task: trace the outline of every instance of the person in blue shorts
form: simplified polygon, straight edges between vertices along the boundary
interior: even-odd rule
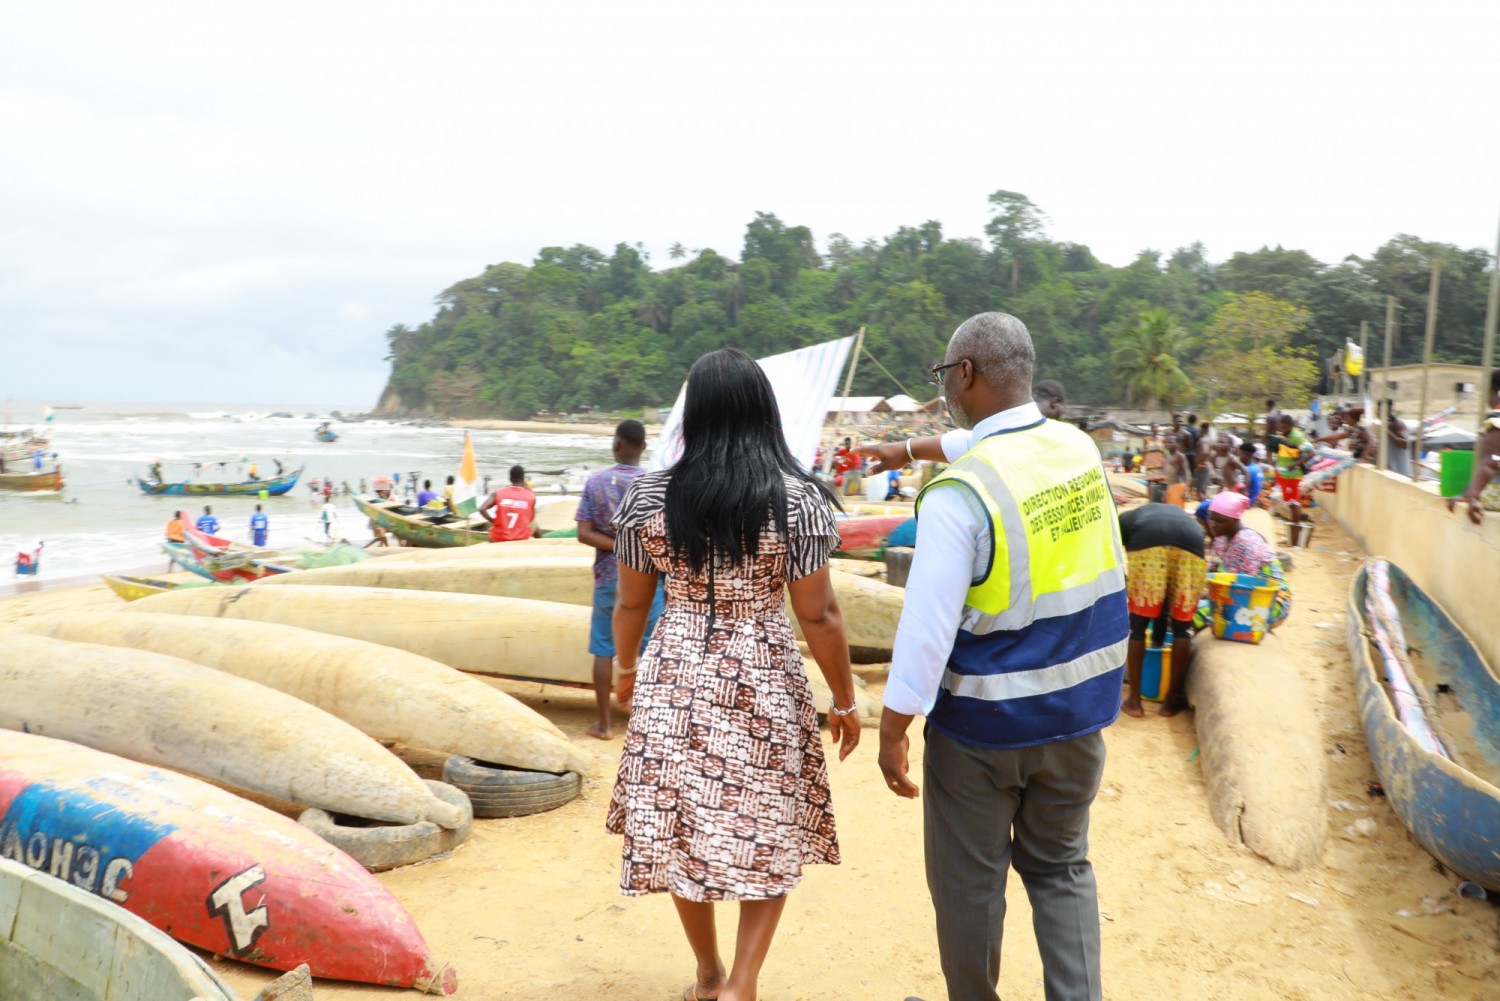
[[[625,420],[618,425],[613,441],[615,464],[591,475],[585,483],[576,515],[579,542],[595,549],[593,607],[589,651],[593,656],[593,680],[599,717],[597,722],[588,728],[589,735],[602,740],[612,739],[612,727],[609,701],[613,685],[614,649],[612,624],[618,581],[618,569],[614,552],[615,533],[610,524],[627,489],[644,471],[639,465],[646,441],[643,424],[635,420]],[[650,611],[642,643],[644,649],[664,608],[666,592],[659,586]]]
[[[196,519],[196,528],[201,532],[209,536],[217,535],[219,528],[219,521],[212,513],[211,506],[204,506],[204,514]]]
[[[261,504],[256,504],[254,513],[250,516],[250,526],[253,544],[258,547],[265,547],[267,543],[268,531],[268,517],[263,513]]]

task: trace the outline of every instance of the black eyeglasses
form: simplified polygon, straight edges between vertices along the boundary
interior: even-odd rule
[[[961,359],[956,362],[936,365],[930,369],[933,381],[940,388],[944,387],[944,383],[945,377],[943,373],[948,369],[956,367],[969,359]]]

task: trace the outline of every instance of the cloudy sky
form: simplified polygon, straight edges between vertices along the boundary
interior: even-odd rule
[[[1248,6],[1173,0],[755,2],[396,3],[385,0],[228,3],[46,1],[9,17],[0,38],[0,399],[373,403],[385,379],[383,330],[430,317],[434,293],[493,262],[529,262],[542,245],[643,243],[661,266],[673,241],[738,256],[744,226],[756,210],[860,240],[937,218],[951,236],[981,236],[989,191],[1023,191],[1048,213],[1053,237],[1086,243],[1111,264],[1202,239],[1215,259],[1268,243],[1304,248],[1327,261],[1369,252],[1398,231],[1467,246],[1492,246],[1500,203],[1500,78],[1494,58],[1500,11],[1494,0],[1268,0]]]

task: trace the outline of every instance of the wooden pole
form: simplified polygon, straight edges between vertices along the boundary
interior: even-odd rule
[[[1428,404],[1429,394],[1428,380],[1436,329],[1440,280],[1441,259],[1434,259],[1431,264],[1431,273],[1424,345],[1422,380],[1419,411],[1417,415],[1417,427],[1416,446],[1412,464],[1412,478],[1414,482],[1419,481],[1421,472],[1420,460],[1423,452],[1424,436],[1424,426],[1423,422]]]
[[[1357,387],[1360,399],[1360,405],[1363,406],[1368,395],[1369,361],[1368,354],[1369,324],[1367,320],[1362,320],[1360,330],[1360,344],[1362,368]]]
[[[1478,415],[1482,421],[1489,408],[1489,381],[1494,362],[1494,347],[1496,338],[1497,324],[1500,320],[1500,236],[1497,236],[1496,254],[1491,273],[1486,319],[1481,358],[1481,372],[1476,389],[1479,395]]]
[[[1382,378],[1376,403],[1376,413],[1380,423],[1378,434],[1377,462],[1380,470],[1389,469],[1389,441],[1388,424],[1390,417],[1387,394],[1389,390],[1389,374],[1392,358],[1392,344],[1395,334],[1395,316],[1396,300],[1394,296],[1386,296],[1386,317],[1384,339]]]
[[[833,443],[825,450],[823,471],[827,473],[831,468],[834,451],[837,447],[839,431],[843,423],[843,419],[862,348],[866,328],[862,325],[856,333],[855,342],[852,348],[839,408],[835,418]]]

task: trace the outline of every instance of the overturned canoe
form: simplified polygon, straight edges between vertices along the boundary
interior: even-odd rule
[[[389,892],[356,862],[293,821],[201,781],[68,742],[0,730],[0,854],[114,902],[181,941],[207,951],[271,969],[288,970],[307,962],[314,976],[454,993],[458,981],[452,968],[435,961],[411,917]]]
[[[278,690],[338,717],[366,734],[527,770],[558,772],[587,768],[585,760],[551,721],[491,685],[432,660],[398,649],[360,640],[272,623],[150,613],[148,603],[127,608],[134,615],[62,615],[27,619],[28,630],[59,638],[153,651],[197,663]]]
[[[460,594],[359,587],[300,588],[247,586],[162,594],[131,604],[134,611],[197,615],[271,622],[373,642],[407,651],[465,671],[547,681],[581,684],[592,684],[592,658],[586,649],[592,611],[585,607],[552,602]]]
[[[1389,636],[1390,622],[1375,622],[1368,604],[1374,561],[1368,561],[1351,582],[1347,610],[1348,640],[1359,706],[1375,770],[1397,815],[1425,849],[1452,871],[1493,891],[1500,891],[1500,679],[1467,635],[1438,604],[1396,566],[1387,564],[1388,594],[1404,639],[1382,644],[1382,631]],[[1437,736],[1437,750],[1400,720],[1387,678],[1392,671],[1412,669],[1409,685],[1427,710],[1428,737]]]
[[[130,605],[129,611],[207,616],[270,622],[366,640],[408,651],[464,671],[553,683],[592,686],[592,657],[587,650],[592,611],[586,607],[555,602],[449,593],[354,587],[300,588],[249,586],[159,595]],[[807,669],[820,708],[827,705],[826,692],[815,666]],[[861,701],[861,714],[869,714],[869,704]]]
[[[24,625],[3,635],[6,657],[0,665],[0,727],[64,739],[143,762],[170,767],[243,789],[339,813],[406,824],[428,818],[450,829],[462,822],[461,810],[438,799],[408,767],[373,740],[332,715],[278,691],[174,657],[140,650],[65,641],[27,632]]]
[[[349,586],[447,592],[557,602],[592,607],[593,595],[592,559],[588,555],[555,556],[550,555],[528,558],[517,556],[505,559],[404,562],[384,560],[270,576],[256,583],[255,587],[308,585]],[[892,647],[903,604],[903,590],[880,581],[844,573],[833,573],[831,579],[840,608],[849,645],[884,650]]]

